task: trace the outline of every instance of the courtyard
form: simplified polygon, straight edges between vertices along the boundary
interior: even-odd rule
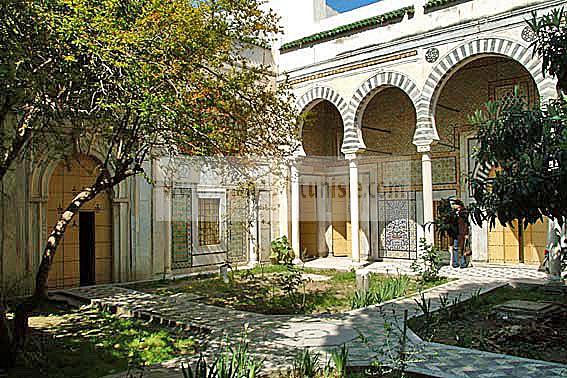
[[[321,365],[344,345],[348,351],[349,374],[383,374],[387,366],[398,366],[400,342],[404,340],[406,371],[416,377],[477,377],[494,370],[503,377],[514,377],[521,372],[530,371],[530,377],[560,377],[567,372],[567,366],[553,362],[565,362],[565,351],[555,338],[561,338],[561,326],[554,336],[533,338],[525,345],[513,338],[514,351],[507,342],[494,342],[490,332],[516,329],[516,336],[521,333],[517,321],[504,326],[501,318],[494,331],[487,328],[486,320],[477,314],[485,314],[495,305],[512,298],[564,305],[567,299],[566,294],[538,294],[537,286],[521,289],[518,285],[539,285],[546,276],[532,269],[520,268],[474,267],[466,269],[441,269],[451,273],[451,279],[444,278],[426,287],[417,287],[417,277],[398,273],[408,267],[403,263],[373,263],[363,269],[374,271],[370,291],[391,278],[407,277],[411,283],[399,297],[354,310],[339,296],[331,303],[318,300],[316,306],[300,310],[286,302],[287,314],[281,314],[280,308],[267,305],[261,298],[266,294],[252,276],[266,282],[284,268],[280,266],[267,266],[234,272],[228,285],[218,275],[183,278],[169,282],[157,281],[128,285],[95,286],[61,291],[57,297],[89,305],[77,311],[63,306],[49,316],[34,315],[30,323],[38,345],[52,353],[50,367],[66,351],[62,365],[89,364],[91,377],[103,375],[125,377],[125,370],[148,377],[181,377],[180,366],[192,366],[201,355],[213,361],[226,343],[237,346],[245,338],[251,356],[262,363],[263,374],[289,374],[297,368],[297,356],[305,350],[312,351]],[[304,268],[305,279],[326,283],[310,287],[314,292],[340,287],[346,293],[356,288],[354,272]],[[538,325],[528,320],[522,327],[532,332],[552,328],[551,318]],[[565,311],[555,314],[555,320],[565,324]],[[489,278],[482,272],[489,269],[499,274]],[[409,327],[403,337],[405,310]],[[61,376],[71,376],[73,371],[61,370]],[[397,267],[395,275],[382,273]],[[449,322],[446,316],[448,310],[454,313]],[[239,294],[227,288],[233,285],[238,289]],[[540,360],[544,349],[546,362]],[[560,349],[549,350],[550,344]],[[262,295],[252,295],[255,289]],[[245,290],[246,283],[253,290]]]
[[[207,378],[567,378],[567,49],[567,14],[563,0],[20,0],[0,3],[0,377]]]

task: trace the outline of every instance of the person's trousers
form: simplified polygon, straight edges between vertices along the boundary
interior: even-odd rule
[[[452,267],[456,268],[460,267],[464,269],[467,265],[466,257],[464,255],[460,255],[459,251],[460,247],[458,243],[458,239],[455,239],[453,244],[452,259]]]

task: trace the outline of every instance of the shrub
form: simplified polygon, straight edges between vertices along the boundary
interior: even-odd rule
[[[182,374],[184,378],[257,378],[261,371],[263,362],[255,359],[249,352],[249,345],[247,339],[246,330],[241,341],[234,347],[230,346],[228,338],[225,346],[218,357],[213,363],[209,364],[202,355],[199,359],[193,366],[181,366]]]
[[[286,236],[283,236],[277,239],[276,239],[271,242],[271,250],[272,252],[270,257],[272,264],[285,265],[292,265],[295,257],[295,254]]]
[[[292,378],[314,378],[318,376],[321,370],[320,363],[320,355],[316,352],[312,352],[308,349],[303,349],[295,358],[293,363]]]
[[[439,280],[439,272],[441,268],[441,250],[436,246],[428,244],[423,237],[420,241],[420,248],[422,252],[417,260],[416,260],[411,264],[411,268],[418,276],[420,281],[425,282],[433,282]]]
[[[356,309],[366,307],[391,300],[405,295],[412,280],[407,276],[399,275],[394,277],[387,277],[383,280],[381,280],[371,286],[372,287],[367,292],[361,291],[356,291],[351,299],[351,309]]]

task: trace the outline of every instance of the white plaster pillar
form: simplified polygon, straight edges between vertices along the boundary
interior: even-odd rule
[[[352,253],[352,260],[355,262],[360,262],[360,252],[359,231],[360,227],[359,216],[359,185],[358,164],[356,158],[356,154],[346,154],[345,157],[349,162],[350,194],[350,208],[351,230],[352,235],[351,240],[352,245],[351,249]]]
[[[433,194],[432,171],[431,150],[430,145],[418,146],[418,152],[422,153],[422,169],[423,203],[423,209],[424,213],[423,219],[425,227],[424,233],[427,244],[434,244],[434,230],[432,224],[434,220],[433,207]]]
[[[249,201],[250,223],[250,227],[249,231],[250,235],[249,242],[249,264],[253,266],[258,265],[259,243],[259,229],[258,225],[259,213],[259,196],[257,191],[254,191],[250,196]]]
[[[299,221],[300,215],[300,188],[299,171],[297,166],[297,162],[295,160],[291,162],[290,172],[291,186],[291,241],[292,247],[296,255],[296,258],[300,256],[301,252],[300,247],[300,225]]]
[[[279,229],[280,237],[285,236],[289,238],[289,225],[288,227],[289,217],[288,186],[289,168],[286,164],[282,169],[282,180],[281,187],[279,195]]]

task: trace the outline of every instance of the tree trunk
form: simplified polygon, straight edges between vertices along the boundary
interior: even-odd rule
[[[57,248],[61,241],[68,226],[79,211],[85,204],[93,199],[101,192],[108,187],[103,183],[109,181],[106,179],[102,179],[100,175],[94,186],[85,189],[75,196],[64,212],[60,216],[49,237],[43,252],[41,262],[36,275],[36,284],[34,293],[31,297],[27,299],[16,308],[11,355],[13,359],[17,354],[23,348],[28,330],[28,319],[29,315],[40,304],[47,299],[47,286],[48,276],[54,260]]]
[[[19,123],[18,128],[14,136],[11,144],[1,158],[0,165],[0,182],[2,180],[14,161],[20,156],[32,137],[33,132],[31,125],[37,112],[36,108],[31,108],[26,111]]]
[[[561,264],[562,258],[562,249],[567,231],[567,225],[564,221],[562,226],[557,219],[550,220],[548,236],[547,249],[549,252],[548,260],[549,268],[549,275],[548,279],[551,284],[563,284]]]
[[[143,172],[143,169],[137,165],[132,169],[124,169],[120,170],[110,177],[104,172],[99,174],[93,186],[84,189],[78,194],[74,198],[59,218],[50,235],[44,249],[41,262],[36,275],[36,284],[34,294],[18,306],[16,310],[15,316],[13,338],[11,352],[11,357],[15,359],[18,352],[21,351],[24,345],[28,329],[28,322],[29,314],[36,309],[38,305],[47,299],[47,286],[48,276],[54,260],[57,248],[63,238],[66,229],[76,215],[83,206],[94,198],[100,193],[113,187],[129,177]]]
[[[6,316],[6,312],[7,310],[1,302],[0,305],[0,356],[4,356],[4,358],[0,359],[0,369],[4,369],[11,368],[14,364],[15,361],[11,353],[12,337],[11,333]]]

